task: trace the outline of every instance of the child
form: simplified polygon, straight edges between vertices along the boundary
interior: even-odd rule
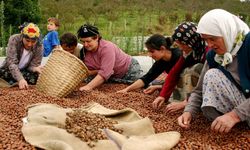
[[[43,56],[46,57],[49,55],[54,48],[59,48],[60,46],[60,44],[58,36],[58,32],[55,30],[58,30],[59,24],[59,20],[56,18],[52,18],[54,17],[48,19],[48,21],[47,30],[49,31],[45,37],[44,37],[43,41],[44,49]]]
[[[82,51],[83,45],[77,42],[78,41],[77,38],[74,34],[67,32],[69,33],[65,33],[60,37],[60,41],[62,49],[68,52],[69,52],[82,60],[83,60],[84,54]]]

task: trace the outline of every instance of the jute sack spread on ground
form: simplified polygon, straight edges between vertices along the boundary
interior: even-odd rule
[[[13,87],[17,85],[19,84],[17,82],[11,85],[6,81],[4,79],[0,78],[0,88],[8,88]]]
[[[99,150],[118,150],[116,149],[131,150],[139,149],[148,150],[164,150],[169,149],[176,145],[180,138],[180,134],[174,131],[155,134],[154,129],[151,122],[149,118],[143,118],[139,116],[137,112],[132,109],[128,108],[120,110],[114,110],[108,109],[96,103],[89,103],[89,104],[81,108],[84,111],[102,114],[103,115],[115,120],[119,122],[115,127],[123,130],[123,134],[107,129],[102,130],[110,140],[99,140],[92,149]],[[37,147],[49,150],[74,150],[91,149],[87,144],[87,143],[81,140],[72,134],[69,133],[64,129],[65,125],[66,113],[74,111],[70,108],[63,108],[57,105],[51,104],[36,104],[28,107],[28,115],[25,119],[24,124],[22,128],[22,132],[25,139],[28,143]]]

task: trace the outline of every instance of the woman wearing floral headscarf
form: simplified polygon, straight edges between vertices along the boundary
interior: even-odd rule
[[[196,112],[202,111],[205,116],[212,121],[211,130],[216,132],[225,133],[229,132],[238,122],[246,121],[250,126],[250,37],[249,28],[246,23],[245,23],[236,16],[222,9],[215,9],[206,13],[199,22],[197,32],[199,32],[213,50],[207,53],[207,62],[202,70],[200,78],[196,87],[190,96],[188,105],[186,106],[183,114],[178,119],[178,124],[184,128],[189,128],[191,120]]]
[[[20,89],[26,89],[28,88],[28,84],[36,84],[36,82],[38,77],[38,73],[41,73],[41,68],[40,66],[42,58],[43,51],[43,47],[41,43],[39,42],[40,32],[38,26],[32,23],[26,23],[21,26],[21,34],[17,34],[13,35],[9,38],[9,40],[7,48],[7,56],[0,69],[0,78],[6,81],[11,85],[12,85],[17,82],[19,86]]]
[[[194,23],[190,22],[185,22],[181,24],[175,29],[174,35],[173,33],[172,37],[173,39],[177,45],[183,52],[183,54],[175,65],[171,70],[166,78],[165,82],[159,96],[154,100],[153,104],[152,104],[154,109],[158,109],[162,106],[165,101],[168,101],[178,82],[180,78],[180,76],[184,71],[186,68],[190,68],[194,67],[195,69],[192,70],[197,70],[196,73],[199,73],[202,67],[201,64],[203,64],[205,60],[205,56],[208,49],[206,46],[205,42],[201,37],[196,31],[196,26]],[[166,108],[166,112],[173,112],[184,108],[187,102],[187,100],[190,91],[187,91],[186,95],[186,99],[182,102],[177,103],[175,102],[169,104]]]

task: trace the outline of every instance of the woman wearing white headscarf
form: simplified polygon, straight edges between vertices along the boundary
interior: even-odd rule
[[[226,133],[230,131],[233,126],[239,122],[246,121],[250,127],[250,38],[249,27],[241,20],[236,16],[222,9],[215,9],[208,12],[200,19],[197,30],[206,41],[209,47],[214,49],[207,54],[207,61],[204,66],[197,85],[190,97],[188,105],[186,106],[183,114],[178,119],[178,124],[184,128],[189,128],[191,120],[196,112],[202,111],[207,118],[213,121],[211,125],[211,130],[222,133]]]

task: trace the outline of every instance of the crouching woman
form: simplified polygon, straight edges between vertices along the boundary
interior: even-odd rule
[[[42,60],[43,48],[42,44],[39,42],[40,32],[38,26],[32,23],[26,23],[21,26],[21,34],[17,34],[13,35],[9,38],[7,49],[7,56],[0,69],[0,78],[1,78],[6,81],[11,85],[18,83],[19,89],[26,89],[28,88],[28,84],[32,84],[32,85],[36,84],[36,82],[38,78],[38,74],[41,73],[41,69],[42,69],[40,65]]]
[[[250,50],[250,38],[249,27],[241,20],[236,16],[222,9],[215,9],[206,13],[199,22],[197,30],[202,36],[213,50],[209,51],[207,57],[207,62],[203,68],[198,84],[192,93],[183,114],[178,119],[178,124],[184,128],[189,128],[191,120],[194,118],[194,114],[201,110],[208,119],[212,121],[211,130],[216,132],[225,133],[229,132],[237,123],[246,121],[250,127]]]

